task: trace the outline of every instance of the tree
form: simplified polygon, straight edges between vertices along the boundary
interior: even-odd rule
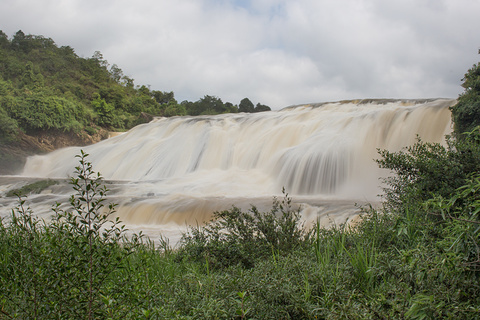
[[[271,111],[271,108],[269,106],[258,103],[257,102],[256,108],[255,106],[254,112],[258,112]]]
[[[1,29],[0,31],[0,48],[9,46],[9,42],[8,37]]]
[[[98,118],[97,122],[99,125],[112,126],[114,125],[114,113],[113,115],[114,110],[115,110],[113,106],[109,104],[103,99],[99,97],[97,97],[92,103],[93,108],[97,114]]]
[[[176,101],[172,100],[167,104],[165,109],[164,112],[164,116],[168,117],[175,116],[183,116],[187,114],[185,107],[183,104],[177,104]]]
[[[236,113],[240,112],[238,110],[238,106],[236,105],[234,105],[230,102],[226,102],[225,105],[225,107],[228,113]]]
[[[180,104],[184,105],[187,112],[187,114],[196,116],[197,115],[205,115],[218,114],[228,112],[228,110],[221,99],[215,96],[205,95],[204,97],[195,102],[184,101]]]
[[[115,82],[120,83],[120,81],[123,77],[123,71],[115,64],[113,64],[110,69],[110,73],[112,78]]]
[[[183,100],[180,104],[184,107],[187,112],[187,114],[192,115],[193,115],[192,111],[195,107],[195,103],[187,100]]]
[[[34,67],[31,61],[30,61],[26,64],[24,72],[22,76],[21,81],[22,86],[31,88],[42,87],[43,85],[43,77],[39,72],[38,74],[34,71]]]
[[[156,102],[160,104],[167,104],[171,101],[174,101],[176,104],[176,101],[174,97],[174,92],[164,92],[156,90],[153,90],[151,93]]]
[[[480,124],[480,64],[474,64],[472,68],[464,75],[462,87],[466,90],[459,96],[457,104],[450,108],[451,110],[454,123],[454,128],[457,135],[471,131]]]
[[[223,101],[219,98],[215,96],[206,95],[198,101],[199,105],[199,109],[201,110],[201,114],[215,114],[224,113],[226,110]]]
[[[7,113],[0,104],[0,140],[3,139],[10,139],[14,137],[18,128],[17,121],[9,117]]]
[[[134,87],[134,79],[133,79],[129,77],[124,75],[122,79],[122,84],[126,87],[130,89],[133,89]]]
[[[247,98],[245,98],[240,101],[240,102],[238,110],[240,112],[250,112],[248,113],[254,112],[254,104]]]
[[[109,64],[107,60],[104,59],[103,54],[99,51],[95,51],[93,56],[92,57],[93,60],[97,61],[100,66],[107,68]]]
[[[26,48],[25,47],[26,40],[25,42],[26,37],[23,31],[22,30],[18,30],[20,31],[17,31],[12,40],[11,43],[14,48],[22,49]]]

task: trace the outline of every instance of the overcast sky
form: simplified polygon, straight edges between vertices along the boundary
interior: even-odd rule
[[[90,57],[99,50],[110,64],[116,64],[139,85],[149,85],[153,90],[173,91],[178,101],[189,100],[194,102],[205,95],[219,96],[224,102],[238,104],[244,96],[277,109],[295,104],[365,98],[455,98],[463,91],[461,80],[466,71],[480,60],[480,0],[184,0],[0,0],[0,27],[10,38],[20,29],[26,34],[42,35],[53,39],[59,46],[70,45],[80,57]]]

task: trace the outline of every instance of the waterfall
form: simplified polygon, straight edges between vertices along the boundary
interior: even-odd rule
[[[378,178],[384,174],[373,161],[377,156],[377,148],[396,151],[414,143],[419,135],[423,141],[442,142],[451,129],[450,108],[456,101],[449,99],[426,100],[364,100],[294,106],[277,111],[248,114],[229,114],[210,116],[159,118],[147,124],[140,125],[123,134],[83,148],[93,166],[105,179],[116,183],[114,199],[120,201],[119,214],[125,221],[146,226],[203,222],[213,210],[223,209],[239,202],[247,205],[259,199],[264,202],[279,194],[284,186],[290,195],[312,206],[321,207],[321,200],[347,201],[352,203],[359,199],[373,201],[380,191]],[[29,157],[21,176],[54,178],[71,176],[77,163],[75,156],[80,153],[80,147],[70,147],[47,154]]]

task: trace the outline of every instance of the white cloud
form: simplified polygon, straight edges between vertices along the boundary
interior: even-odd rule
[[[53,38],[59,45],[71,45],[80,56],[90,56],[98,49],[111,64],[115,63],[139,84],[148,84],[155,90],[174,91],[178,100],[196,100],[206,94],[219,96],[222,100],[237,103],[244,97],[279,108],[292,104],[369,97],[455,97],[462,91],[460,80],[468,68],[478,61],[477,51],[480,45],[480,21],[477,16],[480,11],[480,0],[301,0],[297,1],[275,0],[202,0],[162,1],[146,0],[133,1],[53,0],[3,0],[0,6],[0,28],[11,36],[21,28],[25,33],[38,34]]]

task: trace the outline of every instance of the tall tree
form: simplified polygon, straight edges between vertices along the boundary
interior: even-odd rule
[[[248,113],[254,112],[254,104],[247,98],[245,98],[240,101],[240,102],[238,110],[240,112],[250,112]]]

